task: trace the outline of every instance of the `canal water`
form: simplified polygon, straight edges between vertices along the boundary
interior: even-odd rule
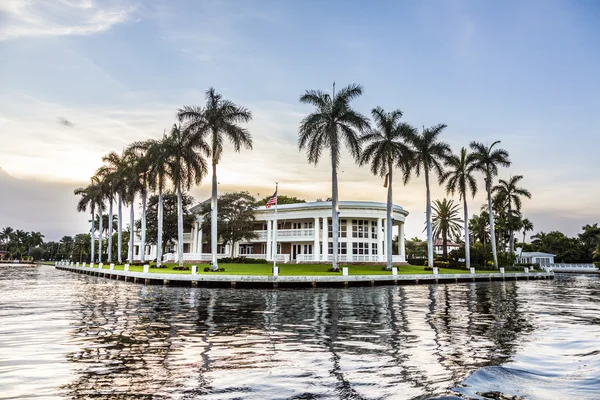
[[[600,399],[600,279],[596,276],[557,276],[555,280],[336,289],[266,290],[185,288],[140,285],[56,270],[49,266],[0,266],[0,399],[411,399],[448,398]]]

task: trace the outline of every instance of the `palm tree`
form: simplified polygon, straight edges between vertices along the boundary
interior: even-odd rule
[[[428,242],[428,266],[433,268],[433,239],[431,217],[430,172],[437,172],[441,184],[444,175],[443,164],[450,155],[451,151],[450,146],[445,142],[439,141],[439,136],[446,127],[446,124],[439,124],[426,129],[424,128],[421,134],[412,135],[411,141],[415,154],[415,160],[413,164],[416,176],[420,176],[422,170],[425,176],[426,192],[426,226]]]
[[[522,205],[521,197],[531,198],[531,194],[526,188],[518,187],[518,183],[523,179],[523,175],[517,175],[515,176],[511,176],[508,181],[500,179],[498,184],[492,188],[492,191],[500,201],[505,203],[508,210],[508,218],[513,217],[513,211],[520,213]],[[514,251],[514,231],[509,223],[510,238],[509,251],[512,255]]]
[[[122,233],[123,221],[122,212],[123,198],[127,183],[127,160],[125,154],[120,155],[115,152],[111,152],[103,157],[102,159],[105,165],[98,170],[96,175],[101,176],[110,182],[110,186],[112,197],[117,196],[118,228],[117,227],[118,235],[117,240],[118,244],[117,251],[117,260],[119,264],[122,264]],[[112,261],[112,246],[109,244],[109,262]],[[112,244],[112,235],[109,235],[109,243]],[[110,205],[112,207],[112,201]]]
[[[490,235],[489,230],[489,217],[487,212],[483,211],[480,215],[475,215],[470,219],[469,224],[469,229],[472,234],[475,241],[479,241],[484,247],[485,252],[485,245],[488,240]]]
[[[137,189],[141,196],[142,204],[141,228],[140,247],[140,260],[142,264],[145,263],[146,233],[146,218],[149,182],[149,177],[151,165],[148,155],[148,150],[152,142],[148,140],[135,142],[128,149],[133,153],[135,168],[134,174],[136,174]]]
[[[147,144],[146,156],[149,164],[149,170],[148,181],[151,190],[158,193],[157,233],[157,250],[156,259],[157,267],[160,267],[162,258],[163,217],[163,193],[165,189],[170,155],[169,152],[169,139],[165,134],[161,140],[150,140]]]
[[[525,243],[526,237],[526,233],[533,230],[534,228],[533,223],[526,218],[522,220],[522,224],[521,229],[523,229],[523,246]]]
[[[339,166],[342,143],[345,143],[355,160],[360,161],[360,141],[358,133],[366,131],[369,126],[367,118],[351,108],[350,102],[362,94],[363,90],[360,85],[352,84],[342,89],[336,94],[334,85],[334,93],[330,95],[319,90],[310,90],[300,97],[300,103],[313,105],[317,109],[303,119],[300,126],[298,144],[300,150],[306,149],[309,163],[317,164],[324,149],[329,148],[332,168],[332,209],[333,255],[332,266],[333,270],[339,270],[338,263],[338,238],[339,234],[338,211],[338,193],[337,170]],[[325,246],[323,251],[327,251]]]
[[[240,123],[248,123],[252,118],[251,112],[245,108],[225,99],[211,87],[205,93],[206,103],[204,107],[198,106],[185,106],[178,111],[179,120],[186,123],[185,130],[186,134],[197,135],[203,138],[207,137],[211,146],[203,149],[207,155],[212,157],[211,234],[212,269],[217,269],[217,244],[218,240],[217,225],[218,220],[217,205],[218,198],[217,181],[217,166],[222,156],[224,139],[228,139],[234,146],[234,151],[239,152],[242,146],[251,150],[253,144],[251,135],[248,130],[239,126]]]
[[[416,133],[415,128],[405,123],[399,121],[403,113],[399,110],[386,113],[380,106],[371,111],[376,128],[361,137],[361,142],[368,143],[361,156],[361,164],[370,163],[372,173],[386,178],[384,186],[388,187],[387,198],[387,214],[386,225],[388,225],[386,243],[387,269],[392,270],[392,215],[393,195],[392,191],[393,173],[394,168],[401,168],[404,173],[404,183],[409,180],[410,167],[413,156],[412,151],[406,142],[410,136]]]
[[[193,184],[198,185],[206,175],[208,166],[205,159],[202,157],[201,152],[206,153],[211,150],[200,135],[186,133],[181,130],[179,126],[173,125],[170,136],[166,142],[168,155],[167,174],[170,179],[176,187],[178,208],[178,261],[180,266],[183,266],[183,219],[182,190],[189,190]]]
[[[497,256],[494,220],[494,214],[492,211],[492,197],[491,195],[493,179],[498,173],[498,168],[502,166],[508,168],[511,164],[508,152],[503,149],[494,148],[501,141],[497,141],[488,146],[474,141],[470,143],[470,147],[473,151],[473,158],[476,166],[475,168],[483,173],[487,192],[490,226],[490,231],[493,257],[495,269],[499,268]]]
[[[4,250],[6,251],[11,240],[14,232],[14,229],[10,227],[4,227],[0,233],[0,239],[4,244]]]
[[[432,220],[433,236],[437,239],[441,238],[443,242],[443,257],[447,258],[448,254],[447,249],[448,237],[460,234],[460,223],[464,222],[459,218],[459,204],[454,204],[453,200],[448,200],[444,198],[442,201],[436,199],[433,203],[433,212],[434,212]]]
[[[446,192],[454,195],[457,191],[459,195],[459,200],[463,200],[464,224],[466,267],[470,269],[470,238],[467,198],[469,191],[474,199],[478,189],[476,180],[473,175],[475,166],[472,154],[468,153],[466,148],[461,148],[460,156],[453,155],[447,159],[446,164],[448,168],[442,179],[446,182]]]
[[[75,195],[81,196],[76,209],[80,212],[85,212],[89,206],[91,214],[91,241],[90,262],[94,263],[94,238],[95,228],[94,224],[95,218],[95,206],[104,207],[102,200],[103,194],[99,183],[97,177],[93,176],[88,186],[84,188],[78,188],[73,191]]]

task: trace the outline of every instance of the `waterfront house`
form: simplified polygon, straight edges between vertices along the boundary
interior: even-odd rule
[[[332,238],[332,202],[310,202],[303,203],[279,205],[277,213],[277,230],[274,225],[275,208],[258,207],[255,212],[255,227],[256,239],[234,244],[233,249],[228,245],[218,244],[218,257],[242,256],[273,260],[273,239],[275,234],[277,250],[277,260],[281,262],[305,263],[316,262],[331,262],[333,253]],[[393,229],[393,234],[399,236],[397,255],[393,255],[393,262],[405,262],[404,225],[408,212],[398,205],[393,205],[393,222],[391,227],[386,227],[386,203],[363,201],[339,201],[339,262],[385,262],[387,229]],[[203,216],[196,214],[196,219],[190,231],[184,233],[183,257],[186,262],[207,262],[211,260],[210,247],[200,228]],[[171,251],[164,255],[164,262],[177,262],[176,245]],[[156,256],[156,246],[146,246],[146,260],[153,260]],[[140,260],[139,237],[134,244],[134,259]],[[200,205],[192,207],[191,212],[197,214],[200,210]]]

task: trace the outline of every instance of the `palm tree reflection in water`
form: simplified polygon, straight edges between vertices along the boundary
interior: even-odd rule
[[[534,329],[529,315],[520,303],[517,282],[504,283],[336,289],[289,290],[202,289],[131,285],[120,282],[98,280],[96,284],[85,285],[73,310],[77,321],[70,334],[77,350],[70,353],[67,360],[76,365],[76,378],[62,389],[70,399],[104,395],[114,398],[171,398],[176,394],[184,399],[207,395],[222,398],[312,398],[320,396],[353,399],[394,396],[401,392],[409,397],[445,394],[455,384],[480,367],[500,364],[510,360],[521,337]]]

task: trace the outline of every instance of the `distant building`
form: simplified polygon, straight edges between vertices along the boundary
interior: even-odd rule
[[[517,248],[516,251],[517,254],[516,263],[523,264],[527,264],[529,263],[534,264],[538,264],[541,266],[546,266],[554,263],[554,259],[555,255],[553,254],[541,252],[522,252],[522,248]]]
[[[277,246],[277,260],[284,262],[331,262],[333,255],[331,210],[332,202],[311,202],[307,203],[278,205],[276,242]],[[386,247],[386,203],[362,201],[339,201],[339,262],[384,262]],[[233,255],[272,260],[273,256],[272,248],[273,244],[275,207],[268,208],[261,206],[255,210],[255,231],[257,239],[236,243],[233,250]],[[203,216],[197,215],[191,231],[184,233],[183,257],[185,261],[211,261],[210,247],[200,228]],[[398,205],[393,205],[393,222],[391,228],[399,235],[398,254],[393,256],[393,262],[405,262],[404,231],[405,218],[409,213]],[[232,253],[230,245],[218,244],[218,257],[229,257]],[[146,260],[153,260],[156,256],[156,246],[146,246]],[[177,253],[176,251],[164,255],[164,262],[177,262]],[[134,259],[140,260],[138,237],[134,244]],[[191,213],[199,213],[200,205],[191,208]]]
[[[434,248],[434,254],[439,255],[443,255],[443,240],[434,240],[433,244]],[[449,254],[452,250],[453,250],[457,249],[461,247],[461,245],[453,242],[451,241],[447,241],[447,250]]]

